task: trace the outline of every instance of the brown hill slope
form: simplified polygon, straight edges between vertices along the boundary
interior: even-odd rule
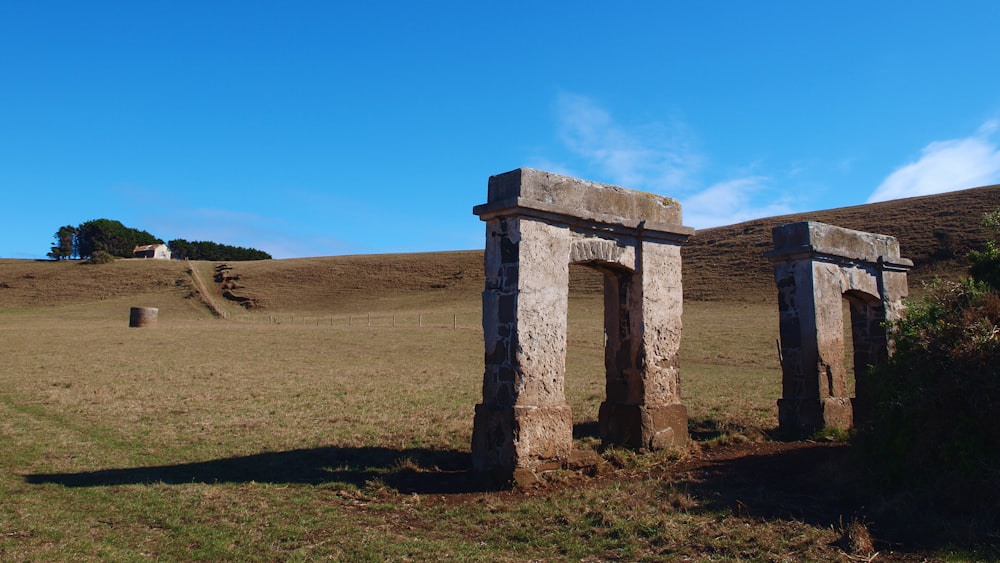
[[[334,313],[345,313],[393,308],[460,301],[478,300],[484,284],[482,251],[455,251],[449,252],[346,256],[228,263],[230,275],[237,286],[233,292],[254,302],[259,310]]]
[[[763,253],[772,248],[771,229],[776,226],[799,221],[817,221],[852,229],[896,236],[899,241],[902,256],[913,260],[915,267],[910,273],[910,288],[917,288],[934,277],[955,278],[965,274],[966,267],[965,256],[970,249],[982,247],[988,235],[981,225],[982,214],[1000,208],[1000,184],[943,194],[755,220],[735,225],[698,231],[683,248],[683,275],[685,298],[695,300],[724,300],[753,301],[774,299],[773,270]]]
[[[95,265],[77,261],[47,261],[0,259],[0,309],[29,309],[81,303],[96,302],[123,296],[174,293],[187,297],[193,290],[184,262],[155,260],[118,260],[111,264]]]
[[[912,288],[936,276],[955,278],[965,273],[965,255],[969,249],[981,247],[988,235],[980,225],[983,213],[1000,208],[1000,185],[944,194],[761,219],[735,225],[698,231],[682,249],[685,298],[695,300],[763,302],[775,299],[771,265],[762,254],[772,248],[771,229],[775,226],[803,220],[819,221],[849,228],[897,236],[904,256],[916,263],[911,275]],[[482,250],[434,253],[351,256],[231,264],[246,292],[266,310],[303,310],[314,306],[341,312],[392,300],[441,303],[451,301],[475,307],[483,287]],[[571,267],[571,289],[574,294],[601,293],[600,275],[586,267]]]
[[[849,228],[892,235],[899,239],[903,256],[914,260],[910,286],[916,288],[936,275],[953,278],[964,274],[966,251],[982,246],[988,235],[980,224],[983,213],[1000,208],[1000,185],[943,194],[755,220],[735,225],[698,231],[682,249],[685,299],[721,301],[766,302],[775,299],[771,265],[762,255],[771,248],[771,229],[775,226],[801,220],[819,221]],[[483,285],[483,252],[474,251],[348,256],[229,263],[230,291],[253,300],[262,311],[306,311],[324,314],[443,305],[476,310]],[[90,302],[162,291],[186,296],[193,290],[184,262],[127,260],[101,266],[67,262],[0,260],[0,311]],[[574,294],[597,294],[602,290],[599,275],[583,266],[571,268],[571,289]],[[206,281],[212,280],[215,264],[201,263],[197,266]],[[221,301],[222,287],[218,282],[212,289]]]

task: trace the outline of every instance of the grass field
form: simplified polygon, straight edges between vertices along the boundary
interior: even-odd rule
[[[5,307],[0,315],[5,370],[0,378],[0,429],[5,451],[0,474],[0,560],[480,560],[484,561],[722,559],[845,559],[844,551],[835,545],[843,528],[826,507],[809,517],[809,507],[780,509],[774,517],[733,509],[762,496],[759,491],[732,492],[734,479],[705,472],[720,467],[707,460],[730,447],[757,448],[783,463],[765,435],[775,427],[780,375],[774,355],[775,316],[765,304],[696,302],[686,304],[683,354],[684,396],[697,440],[690,450],[646,454],[608,449],[598,474],[564,471],[539,490],[492,490],[468,472],[473,407],[479,400],[482,369],[482,333],[476,316],[477,294],[458,290],[445,300],[431,290],[322,307],[303,304],[267,314],[244,315],[227,303],[228,319],[216,318],[192,291],[183,263],[157,275],[174,282],[135,281],[151,263],[125,261],[102,267],[44,263],[0,264],[7,276],[40,284],[41,273],[14,274],[12,268],[81,268],[71,274],[100,275],[107,292],[95,301],[66,299],[56,307]],[[603,392],[601,303],[584,278],[571,302],[566,395],[578,427],[577,449],[598,450],[593,424]],[[157,306],[161,311],[157,327],[131,330],[127,324],[129,306]],[[778,489],[764,495],[772,501],[800,493]],[[350,309],[366,322],[343,323]]]
[[[340,257],[228,264],[233,290],[256,300],[252,311],[222,297],[214,264],[126,260],[107,265],[0,260],[0,446],[0,561],[270,561],[323,560],[362,561],[661,561],[665,560],[870,561],[873,552],[851,547],[848,532],[860,525],[874,532],[879,561],[996,558],[996,545],[926,542],[899,532],[908,523],[872,520],[872,499],[852,490],[850,446],[839,443],[787,443],[773,440],[781,377],[776,355],[777,319],[772,296],[761,296],[755,268],[725,277],[708,266],[684,277],[705,300],[685,301],[681,383],[693,440],[689,449],[649,453],[600,448],[594,424],[603,394],[603,334],[598,280],[584,269],[572,270],[566,391],[576,427],[575,449],[599,456],[597,469],[555,471],[539,488],[495,489],[468,471],[473,409],[480,400],[483,367],[480,313],[481,251],[415,255]],[[707,247],[757,248],[729,237],[727,229],[702,233],[689,262],[698,265]],[[159,307],[159,323],[154,328],[128,329],[128,311],[132,306]],[[939,263],[926,262],[924,272],[946,272]],[[729,288],[721,298],[711,287]]]
[[[550,520],[571,517],[595,495],[650,513],[614,525],[654,526],[640,519],[663,518],[653,504],[642,504],[617,489],[641,486],[630,480],[553,492],[554,496],[512,498],[510,493],[482,493],[475,497],[448,498],[478,490],[466,473],[473,405],[479,401],[482,331],[470,326],[387,327],[269,324],[214,319],[188,309],[189,299],[167,295],[138,295],[87,304],[5,313],[0,317],[5,369],[0,392],[0,420],[5,452],[0,490],[0,560],[144,559],[258,560],[330,558],[508,560],[656,555],[640,533],[633,538],[560,537],[593,532],[593,522],[574,532]],[[725,424],[773,423],[774,366],[754,371],[733,367],[725,357],[707,348],[692,363],[691,414]],[[567,394],[581,427],[594,420],[602,395],[596,302],[575,305]],[[153,329],[128,329],[128,304],[139,301],[161,305],[160,323]],[[741,388],[752,393],[734,404],[757,404],[734,419],[720,419],[724,406]],[[626,518],[607,507],[602,519]],[[595,448],[595,439],[584,436],[580,448]],[[661,493],[643,492],[654,503]]]
[[[482,370],[482,337],[475,293],[457,291],[445,300],[429,289],[319,307],[306,302],[267,314],[245,315],[226,303],[229,319],[214,318],[196,295],[184,264],[125,261],[106,266],[8,262],[0,264],[10,291],[28,282],[40,289],[54,268],[65,270],[52,278],[106,290],[96,299],[53,298],[56,307],[5,307],[0,314],[5,371],[0,379],[0,428],[5,450],[0,488],[0,558],[4,560],[133,560],[458,559],[483,560],[657,558],[666,553],[698,556],[702,548],[689,537],[701,526],[717,536],[722,530],[719,510],[696,511],[698,501],[653,474],[689,456],[683,451],[640,456],[630,452],[611,452],[606,474],[586,477],[567,472],[547,491],[491,491],[467,472],[473,407],[479,400]],[[702,303],[688,307],[685,398],[694,420],[713,431],[772,427],[779,379],[768,334],[762,354],[738,348],[743,333],[773,334],[773,317],[763,306]],[[592,429],[603,393],[601,304],[585,279],[571,306],[567,393],[580,433],[577,447],[592,450],[599,446]],[[158,326],[131,330],[127,325],[129,306],[159,306]],[[821,554],[837,532],[795,524]],[[781,553],[786,539],[775,534],[776,545],[756,547],[745,553]],[[349,326],[342,320],[354,309],[360,321]],[[730,331],[711,330],[723,318]]]

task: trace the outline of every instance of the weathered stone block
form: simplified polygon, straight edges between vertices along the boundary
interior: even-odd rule
[[[901,258],[898,241],[895,237],[853,230],[817,222],[806,221],[775,227],[772,231],[775,249],[767,254],[773,257],[782,255],[806,253],[834,256],[871,263],[883,262],[912,268],[912,261]]]
[[[821,399],[778,399],[779,428],[789,436],[800,437],[807,437],[824,428],[847,430],[853,427],[853,412],[852,399],[843,397],[834,397]]]
[[[572,414],[569,405],[561,405],[545,407],[531,407],[491,404],[477,404],[475,410],[474,430],[472,446],[473,468],[479,471],[496,470],[511,472],[518,466],[533,469],[553,460],[568,460],[572,444]]]
[[[649,229],[680,228],[679,232],[689,235],[694,231],[681,225],[681,206],[675,199],[610,185],[598,183],[527,168],[522,168],[490,177],[488,189],[488,203],[474,208],[474,213],[482,217],[514,207],[540,211],[577,219],[586,219],[614,225],[635,226],[644,221]]]
[[[688,438],[687,427],[688,419],[686,407],[679,403],[666,405],[654,406],[606,402],[601,404],[599,412],[599,429],[602,440],[607,443],[621,445],[638,449],[653,450],[687,445]]]

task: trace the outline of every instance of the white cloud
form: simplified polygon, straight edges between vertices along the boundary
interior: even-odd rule
[[[557,101],[559,132],[561,139],[574,156],[584,161],[583,167],[592,166],[601,177],[592,179],[675,197],[682,200],[683,224],[697,228],[707,228],[793,212],[787,204],[787,197],[767,198],[776,191],[770,178],[752,172],[760,163],[751,163],[734,178],[724,180],[701,190],[697,177],[707,158],[691,148],[687,128],[683,123],[673,122],[668,126],[660,123],[647,124],[631,129],[617,123],[607,111],[586,96],[562,94]],[[575,175],[568,166],[545,161],[551,168],[544,169],[563,174]],[[791,175],[800,172],[793,169]]]
[[[728,225],[759,218],[791,213],[793,210],[784,202],[780,200],[761,205],[756,205],[754,196],[761,192],[770,190],[770,179],[762,176],[752,176],[720,182],[682,201],[684,224],[699,229]]]
[[[1000,121],[990,120],[983,124],[974,135],[965,138],[932,142],[923,149],[920,158],[897,169],[884,180],[868,199],[868,203],[880,201],[933,194],[1000,183],[1000,148],[993,137],[1000,128]]]
[[[572,94],[563,94],[557,98],[557,113],[559,136],[569,150],[595,168],[597,173],[608,178],[609,182],[627,187],[664,193],[669,190],[683,189],[690,178],[699,169],[703,159],[689,148],[683,125],[675,122],[670,128],[658,123],[643,125],[632,131],[618,124],[610,114],[588,97]]]

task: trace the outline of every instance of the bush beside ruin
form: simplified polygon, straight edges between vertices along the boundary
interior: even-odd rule
[[[996,509],[1000,502],[1000,287],[1000,265],[993,243],[984,250],[970,255],[972,277],[962,282],[936,282],[921,301],[910,306],[905,317],[896,323],[891,332],[895,347],[891,360],[871,371],[877,385],[876,405],[872,418],[858,428],[857,442],[865,464],[879,492],[884,495],[886,511],[958,516],[988,530],[1000,524]]]

